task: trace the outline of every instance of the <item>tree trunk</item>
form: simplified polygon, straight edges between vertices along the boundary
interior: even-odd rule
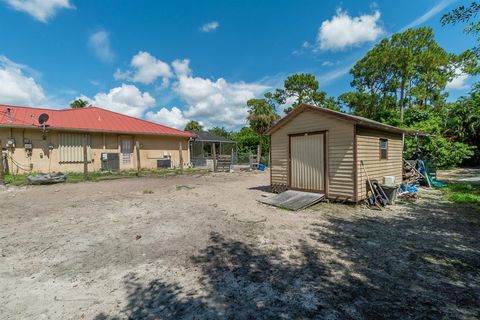
[[[403,79],[401,84],[400,91],[400,99],[399,104],[400,114],[400,118],[401,122],[403,122],[404,116],[404,103],[405,89],[406,81],[404,80]]]

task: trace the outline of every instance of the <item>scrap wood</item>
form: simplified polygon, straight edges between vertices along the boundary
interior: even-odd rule
[[[407,165],[411,167],[413,171],[414,171],[423,178],[425,179],[425,176],[421,173],[413,166],[410,164],[404,159],[403,160]]]

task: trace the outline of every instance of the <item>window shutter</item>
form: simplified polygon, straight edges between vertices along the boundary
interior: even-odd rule
[[[61,133],[59,136],[59,163],[83,163],[84,160],[83,155],[83,140],[85,136],[87,140],[87,158],[90,163],[92,158],[91,143],[90,135],[79,134],[65,133]]]

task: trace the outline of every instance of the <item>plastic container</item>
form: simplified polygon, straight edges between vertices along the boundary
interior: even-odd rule
[[[392,187],[395,186],[395,176],[385,176],[383,177],[384,181],[384,185]]]
[[[258,166],[258,170],[261,171],[265,171],[266,166],[264,164],[260,163]]]
[[[395,202],[397,194],[397,188],[398,187],[394,186],[383,185],[381,186],[384,191],[386,196],[387,196],[389,205],[390,204],[392,204]]]

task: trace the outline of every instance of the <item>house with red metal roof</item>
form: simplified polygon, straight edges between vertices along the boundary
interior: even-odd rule
[[[2,151],[10,172],[18,173],[34,171],[39,172],[68,172],[83,171],[85,162],[89,171],[108,170],[128,170],[133,169],[166,167],[170,168],[188,165],[190,161],[188,142],[195,136],[191,133],[93,106],[82,108],[57,110],[5,105],[0,105],[0,142]]]

